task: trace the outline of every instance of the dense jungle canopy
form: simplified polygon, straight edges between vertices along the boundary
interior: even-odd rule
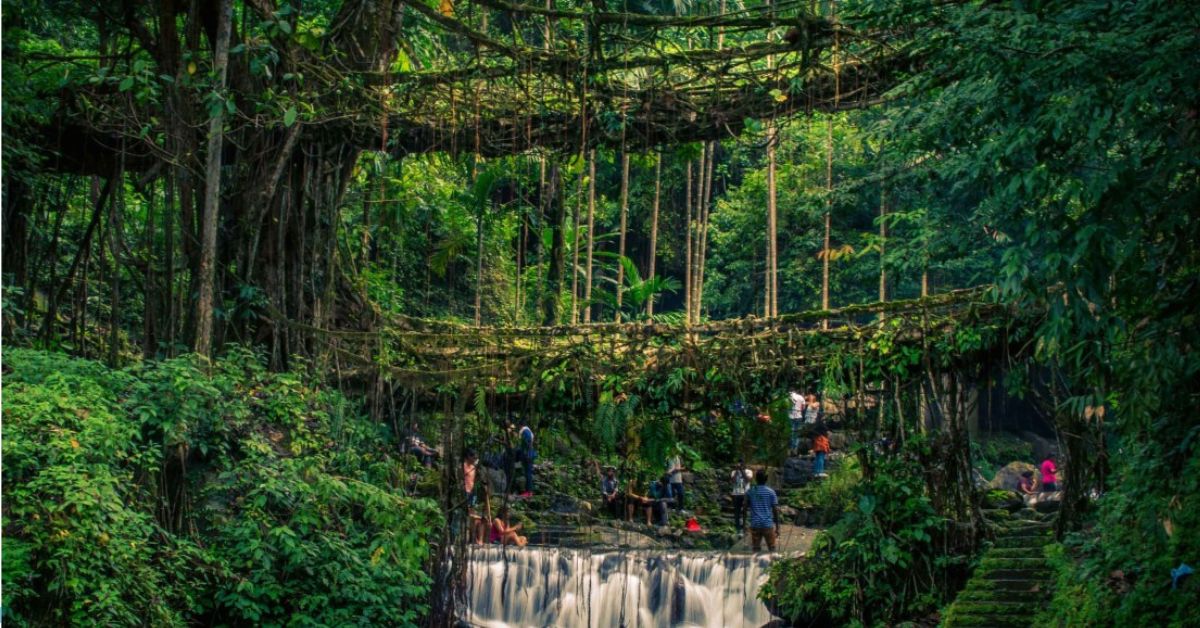
[[[903,456],[858,449],[855,475],[818,561],[782,561],[772,580],[773,603],[790,621],[883,624],[929,616],[952,595],[988,534],[971,474],[979,460],[962,408],[973,391],[994,386],[1031,400],[1053,428],[1064,460],[1066,491],[1052,550],[1057,584],[1044,619],[1057,625],[1186,625],[1197,588],[1171,589],[1170,569],[1200,560],[1200,320],[1200,19],[1189,2],[1074,0],[590,0],[155,0],[3,0],[4,620],[28,624],[446,624],[456,597],[449,487],[463,480],[455,464],[421,476],[397,451],[408,431],[420,426],[456,462],[464,446],[492,441],[506,413],[539,415],[539,428],[586,452],[648,471],[674,450],[714,468],[742,456],[778,466],[781,435],[744,417],[707,421],[742,399],[780,417],[789,387],[818,388],[837,403],[851,433],[899,442]]]

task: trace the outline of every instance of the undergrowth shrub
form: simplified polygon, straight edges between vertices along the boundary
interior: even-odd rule
[[[948,522],[936,512],[925,492],[920,470],[912,460],[892,454],[875,458],[873,475],[852,486],[849,497],[850,506],[834,526],[818,535],[807,557],[776,561],[760,596],[797,625],[884,625],[932,611],[942,600],[945,582],[966,558],[942,554],[943,531]]]
[[[250,624],[261,625],[414,625],[427,610],[429,537],[441,521],[431,501],[408,497],[400,490],[398,451],[381,427],[366,420],[342,395],[315,385],[301,373],[268,373],[258,355],[236,349],[206,372],[192,356],[136,365],[121,371],[51,353],[15,349],[5,352],[3,448],[4,532],[4,620],[15,625],[95,623],[114,625]]]
[[[862,475],[856,457],[848,456],[841,459],[841,463],[833,467],[827,478],[817,482],[811,482],[792,493],[787,499],[788,506],[807,511],[811,514],[810,523],[829,524],[835,523],[855,502],[857,487]]]
[[[1049,557],[1057,578],[1054,597],[1041,625],[1070,626],[1120,625],[1195,626],[1200,595],[1200,576],[1190,576],[1172,585],[1171,570],[1184,563],[1200,569],[1200,441],[1200,427],[1171,426],[1184,433],[1175,450],[1169,452],[1176,462],[1149,443],[1124,442],[1112,448],[1123,455],[1115,456],[1115,478],[1110,490],[1096,499],[1096,512],[1084,529],[1067,535],[1062,544],[1051,546]]]

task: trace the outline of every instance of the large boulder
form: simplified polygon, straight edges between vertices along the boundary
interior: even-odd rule
[[[480,475],[480,479],[487,483],[492,495],[503,495],[506,488],[506,479],[504,474],[501,470],[489,467],[479,467]]]
[[[783,486],[796,486],[805,484],[812,478],[812,461],[810,458],[793,457],[786,459],[782,474]]]
[[[1043,460],[1051,453],[1057,452],[1058,448],[1057,442],[1031,431],[1026,431],[1021,434],[1021,438],[1031,443],[1033,447],[1033,455],[1035,460],[1039,461]]]
[[[1037,471],[1034,465],[1026,462],[1014,461],[999,469],[994,477],[988,484],[989,488],[1000,489],[1005,489],[1015,491],[1019,490],[1019,484],[1022,474],[1028,471],[1034,473],[1034,478],[1037,478]]]

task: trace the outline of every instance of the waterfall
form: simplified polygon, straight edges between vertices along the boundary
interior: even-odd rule
[[[758,628],[774,619],[764,604],[755,597],[760,586],[766,581],[770,555],[638,550],[593,550],[545,547],[510,547],[486,546],[470,548],[468,556],[468,592],[462,619],[473,625],[495,628],[586,627],[590,628],[682,626],[689,627],[737,627]]]

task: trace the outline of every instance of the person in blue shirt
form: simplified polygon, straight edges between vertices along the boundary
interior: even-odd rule
[[[650,484],[649,496],[653,501],[653,518],[657,525],[662,526],[668,525],[667,506],[667,502],[671,500],[669,485],[669,476],[666,475]]]
[[[781,518],[776,494],[767,484],[767,472],[761,469],[755,473],[755,485],[747,491],[746,498],[750,513],[750,528],[753,551],[758,552],[764,539],[770,552],[777,551],[778,525]]]

